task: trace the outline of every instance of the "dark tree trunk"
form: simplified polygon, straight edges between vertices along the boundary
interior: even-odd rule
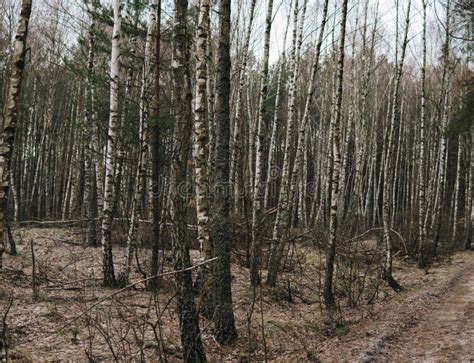
[[[232,303],[230,260],[229,210],[230,206],[230,192],[229,183],[230,161],[229,145],[230,139],[230,71],[231,67],[230,56],[230,32],[231,10],[231,0],[219,0],[219,39],[217,68],[217,89],[216,122],[215,182],[214,189],[213,208],[214,214],[211,238],[216,258],[214,269],[215,307],[214,319],[216,340],[222,344],[229,344],[237,338]]]
[[[152,161],[152,183],[151,187],[152,195],[152,212],[153,234],[153,240],[151,264],[151,275],[154,276],[158,274],[159,264],[160,232],[161,210],[160,185],[161,164],[160,151],[161,139],[160,124],[159,120],[160,116],[160,109],[159,105],[160,99],[160,58],[161,36],[161,0],[154,0],[152,7],[157,8],[151,10],[157,12],[156,19],[155,42],[155,67],[153,103],[153,117],[151,121],[150,129]],[[159,282],[157,278],[150,280],[149,286],[151,290],[156,290]]]
[[[172,239],[175,270],[179,271],[190,266],[190,262],[186,215],[187,215],[185,186],[187,181],[187,165],[190,148],[190,142],[192,126],[192,112],[191,108],[192,98],[189,67],[190,56],[187,31],[186,27],[188,0],[175,0],[175,9],[173,29],[173,57],[172,61],[174,100],[177,112],[175,119],[174,137],[170,179],[171,205]],[[191,271],[176,273],[176,282],[177,305],[184,362],[204,362],[206,359],[201,339],[198,316],[194,298]]]

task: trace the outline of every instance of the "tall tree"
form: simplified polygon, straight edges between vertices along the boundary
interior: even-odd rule
[[[294,134],[296,103],[296,80],[298,72],[298,26],[299,2],[295,0],[293,7],[293,23],[292,46],[290,60],[290,64],[288,92],[288,109],[285,146],[284,150],[280,192],[277,209],[277,213],[273,231],[273,239],[269,255],[267,285],[275,287],[280,257],[284,249],[286,235],[281,235],[287,230],[290,213],[289,208],[289,195],[290,161],[292,146],[293,132]]]
[[[149,18],[145,43],[144,57],[141,80],[139,106],[139,129],[138,135],[139,143],[138,162],[134,184],[131,204],[129,228],[127,236],[127,241],[121,263],[120,273],[117,279],[118,286],[127,286],[130,270],[132,257],[136,246],[136,236],[140,214],[140,204],[145,192],[144,187],[146,183],[146,179],[149,150],[148,119],[148,101],[147,92],[150,86],[151,62],[151,55],[153,43],[153,35],[156,24],[156,11],[152,8],[149,14]]]
[[[22,0],[21,8],[12,56],[12,68],[7,96],[5,106],[0,144],[0,243],[0,271],[2,268],[2,256],[4,252],[4,244],[3,244],[6,228],[8,197],[10,192],[12,159],[13,149],[17,127],[18,112],[19,100],[20,96],[27,49],[26,43],[32,6],[32,0]]]
[[[217,58],[217,89],[216,112],[216,138],[214,191],[213,204],[213,216],[211,237],[215,255],[217,259],[214,267],[214,283],[215,305],[214,320],[215,328],[214,335],[217,341],[222,344],[231,344],[237,337],[232,301],[232,279],[230,267],[231,249],[231,240],[229,220],[230,200],[229,176],[230,170],[230,153],[229,149],[230,137],[230,74],[231,68],[230,45],[231,15],[231,0],[219,0],[219,28]]]
[[[440,104],[442,104],[442,110],[440,134],[440,145],[438,165],[438,181],[436,191],[434,221],[436,221],[436,228],[434,238],[433,255],[436,255],[438,246],[441,236],[441,229],[443,222],[443,210],[445,190],[446,184],[445,180],[447,175],[447,165],[448,139],[447,133],[451,114],[451,100],[449,96],[450,82],[452,74],[450,67],[450,42],[451,38],[450,34],[451,24],[451,1],[447,0],[446,5],[446,22],[444,26],[445,34],[445,40],[443,46],[443,70],[441,95]]]
[[[466,199],[467,203],[466,209],[466,214],[465,218],[467,219],[466,224],[466,232],[465,249],[468,250],[472,248],[472,242],[474,231],[474,125],[471,125],[470,135],[467,137],[470,138],[470,150],[468,164],[468,178],[466,191],[467,197]]]
[[[96,120],[95,113],[95,91],[93,79],[94,73],[94,67],[95,49],[94,50],[96,26],[94,18],[91,15],[91,22],[89,30],[89,42],[86,95],[85,108],[84,115],[86,143],[85,158],[86,180],[85,185],[87,216],[88,221],[87,232],[87,245],[96,247],[97,243],[97,224],[98,208],[97,179],[96,170],[94,160],[95,156],[93,151],[96,149],[95,140],[95,124]]]
[[[344,69],[346,25],[348,8],[348,0],[344,0],[342,6],[342,11],[339,40],[339,50],[336,79],[337,84],[335,88],[333,99],[333,104],[334,110],[331,121],[332,145],[333,158],[332,159],[332,169],[330,175],[331,199],[329,222],[329,240],[326,261],[326,273],[324,281],[324,288],[323,292],[324,302],[327,307],[334,307],[335,303],[333,288],[333,283],[334,263],[336,255],[336,243],[338,228],[338,223],[339,179],[341,164],[340,127],[342,111],[343,81]]]
[[[395,71],[395,76],[391,101],[392,109],[391,109],[388,133],[388,140],[384,143],[383,188],[383,200],[382,213],[383,231],[384,251],[385,255],[384,259],[382,276],[393,289],[397,291],[401,290],[401,287],[393,277],[392,268],[393,259],[391,233],[393,218],[395,211],[394,205],[395,201],[392,196],[393,180],[393,158],[395,147],[395,142],[396,132],[398,131],[397,122],[399,118],[400,104],[400,86],[408,41],[408,36],[410,20],[411,0],[409,0],[407,7],[404,35],[401,45],[401,51]]]
[[[175,118],[172,160],[170,175],[170,214],[172,225],[172,239],[175,270],[180,271],[190,266],[189,242],[187,236],[186,209],[186,198],[181,187],[187,183],[187,164],[191,138],[192,126],[192,96],[189,64],[190,54],[187,28],[188,0],[175,0],[173,27],[173,49],[172,60],[174,103],[177,111]],[[201,339],[198,315],[194,299],[191,271],[187,270],[182,272],[178,272],[175,279],[176,283],[177,305],[184,360],[188,362],[204,362],[206,359]]]
[[[266,127],[265,121],[266,111],[266,104],[268,92],[268,80],[271,32],[273,17],[273,0],[269,0],[267,4],[266,20],[266,24],[264,36],[264,43],[262,65],[260,77],[260,86],[257,125],[256,145],[255,146],[256,152],[255,177],[252,194],[253,199],[252,212],[251,254],[250,269],[251,282],[253,286],[260,284],[260,243],[259,226],[263,208],[264,192],[265,137]]]
[[[102,216],[101,239],[103,254],[103,285],[109,287],[114,287],[116,283],[114,271],[111,237],[111,228],[113,217],[113,211],[115,202],[114,183],[114,176],[116,160],[116,143],[118,115],[119,81],[119,69],[121,26],[122,21],[121,14],[121,4],[120,0],[114,0],[113,9],[114,19],[112,37],[112,46],[110,68],[110,109],[107,140],[107,147],[105,165],[104,199],[103,203]]]
[[[426,32],[426,16],[427,0],[422,0],[423,16],[422,43],[423,51],[421,74],[421,107],[420,130],[420,157],[419,161],[420,165],[420,173],[418,181],[419,195],[418,197],[419,201],[419,243],[418,247],[419,251],[418,267],[423,268],[427,265],[427,258],[425,249],[426,245],[425,241],[426,237],[426,200],[425,194],[426,190],[425,181],[425,135],[426,113],[426,67],[427,55]]]
[[[160,234],[161,212],[162,214],[161,196],[161,186],[162,158],[160,157],[161,141],[160,112],[160,76],[161,72],[160,67],[161,31],[161,0],[153,0],[152,5],[152,11],[156,11],[155,42],[155,53],[153,98],[152,103],[152,118],[150,128],[150,139],[152,166],[151,195],[152,210],[153,238],[152,254],[150,270],[152,276],[158,275],[159,263]],[[150,281],[150,288],[155,291],[158,286],[158,280],[155,278]]]
[[[201,0],[199,7],[199,11],[198,26],[196,36],[196,77],[194,111],[194,147],[193,151],[195,171],[196,208],[197,216],[198,234],[197,238],[199,243],[202,259],[207,260],[213,257],[213,250],[210,238],[209,219],[209,209],[208,188],[209,184],[207,166],[207,146],[208,138],[206,121],[207,97],[207,49],[209,33],[209,15],[210,5],[209,0]],[[207,265],[203,265],[200,271],[202,288],[201,293],[202,298],[200,303],[199,310],[208,318],[212,318],[214,310],[213,307],[211,279],[210,269]]]
[[[234,192],[234,212],[238,216],[241,208],[242,178],[239,174],[239,170],[241,154],[241,134],[244,99],[244,90],[246,79],[247,66],[249,59],[249,49],[253,23],[255,14],[256,0],[251,0],[249,20],[245,34],[245,37],[242,52],[242,59],[239,71],[239,78],[237,87],[236,106],[232,139],[231,169],[230,174],[230,183]]]

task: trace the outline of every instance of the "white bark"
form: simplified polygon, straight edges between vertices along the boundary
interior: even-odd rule
[[[104,196],[102,214],[101,240],[103,256],[103,266],[104,280],[103,282],[105,286],[115,286],[115,281],[111,241],[111,227],[113,215],[114,197],[114,173],[116,161],[116,136],[118,116],[119,68],[120,48],[121,26],[121,9],[120,0],[114,0],[114,22],[112,38],[111,66],[110,71],[110,115],[109,119],[105,168]]]

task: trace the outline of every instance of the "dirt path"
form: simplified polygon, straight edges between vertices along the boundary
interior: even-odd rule
[[[434,304],[433,308],[424,315],[417,325],[390,343],[391,358],[395,360],[406,361],[406,360],[452,362],[474,362],[474,265],[472,257],[464,272],[465,272],[445,294],[438,303]]]
[[[458,270],[451,275],[448,273],[443,283],[420,297],[420,301],[413,301],[414,305],[412,311],[408,301],[407,308],[406,321],[402,322],[398,330],[393,334],[382,334],[379,339],[366,351],[359,356],[361,361],[390,361],[403,362],[407,361],[440,362],[474,362],[474,254],[468,254],[462,260],[455,260],[453,268]],[[423,300],[427,306],[422,306]]]
[[[319,356],[321,361],[374,362],[474,362],[474,253],[455,254],[450,263],[438,265],[432,268],[429,273],[414,280],[401,279],[404,290],[400,295],[392,295],[388,300],[375,305],[373,310],[361,323],[352,327],[348,335],[342,338],[334,344],[329,344]],[[337,357],[333,353],[338,352]]]

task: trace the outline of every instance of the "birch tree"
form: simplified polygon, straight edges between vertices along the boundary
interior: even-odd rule
[[[391,223],[390,210],[394,214],[392,191],[393,176],[392,174],[393,162],[392,162],[395,145],[395,140],[397,128],[396,124],[399,116],[399,97],[401,77],[402,77],[407,44],[408,44],[408,35],[410,20],[411,0],[408,0],[404,36],[401,45],[401,52],[395,72],[396,72],[394,81],[393,92],[391,100],[391,111],[389,129],[387,130],[388,136],[388,141],[384,143],[383,190],[383,208],[382,208],[384,252],[385,254],[383,266],[383,277],[394,290],[398,291],[402,288],[393,277],[392,272],[392,265],[393,257],[392,252],[391,229]]]
[[[273,239],[269,257],[267,284],[270,286],[276,286],[277,273],[280,256],[284,248],[284,242],[282,233],[287,230],[290,214],[288,202],[289,202],[290,154],[292,140],[294,131],[296,105],[295,104],[296,81],[298,66],[298,52],[299,40],[298,23],[299,5],[298,0],[295,0],[293,7],[293,23],[292,46],[290,61],[290,66],[288,92],[288,109],[286,135],[284,154],[281,179],[280,193],[277,210],[277,214],[273,231]]]
[[[234,119],[234,125],[232,135],[232,149],[231,160],[230,183],[234,191],[234,210],[236,215],[238,215],[241,205],[242,178],[238,176],[239,172],[239,162],[241,155],[241,135],[243,107],[243,96],[246,77],[247,66],[249,55],[249,48],[255,12],[256,0],[251,0],[249,20],[246,31],[242,52],[242,61],[239,72],[239,79],[237,88],[236,105],[236,109]]]
[[[422,268],[426,267],[427,261],[425,247],[426,249],[426,244],[425,240],[426,236],[426,225],[425,221],[426,217],[425,176],[424,172],[425,168],[425,135],[426,113],[426,66],[427,56],[426,33],[426,16],[427,0],[422,0],[423,14],[422,44],[423,50],[421,74],[421,107],[420,130],[420,161],[419,159],[421,173],[420,173],[418,181],[419,194],[418,198],[419,202],[419,243],[418,247],[419,251],[418,267]]]
[[[22,0],[21,8],[12,56],[12,68],[7,96],[5,106],[0,144],[0,249],[0,271],[2,268],[2,256],[4,252],[4,246],[3,242],[7,225],[7,208],[11,182],[11,172],[13,148],[17,126],[19,99],[21,94],[21,90],[26,59],[26,43],[32,6],[32,0]]]
[[[333,285],[334,263],[336,255],[336,241],[338,229],[338,223],[339,177],[341,165],[340,128],[342,110],[343,84],[344,69],[346,25],[348,8],[348,0],[344,0],[342,6],[342,10],[339,40],[339,52],[337,66],[337,83],[333,97],[333,103],[334,111],[331,120],[332,148],[333,157],[332,162],[332,168],[330,176],[331,194],[331,203],[329,221],[329,244],[326,259],[326,274],[324,280],[323,294],[324,302],[327,307],[334,307],[335,301],[333,291]]]
[[[145,45],[139,105],[139,131],[138,129],[139,143],[138,164],[137,166],[130,215],[130,220],[126,245],[121,263],[120,273],[117,279],[118,285],[123,287],[127,285],[130,271],[131,261],[135,249],[136,239],[136,235],[138,227],[140,201],[144,192],[143,186],[145,185],[149,152],[148,117],[148,103],[147,90],[149,90],[151,69],[151,56],[154,28],[156,25],[156,12],[152,8],[149,15]]]
[[[97,228],[96,221],[98,214],[97,178],[94,162],[95,138],[95,124],[96,120],[94,107],[95,99],[94,85],[92,79],[94,75],[94,46],[95,30],[96,26],[95,21],[91,15],[91,22],[88,35],[89,39],[89,44],[87,74],[87,83],[85,109],[84,113],[85,123],[86,146],[85,155],[86,182],[85,188],[88,225],[87,230],[87,244],[94,247],[98,244],[97,237]]]
[[[190,56],[187,27],[188,0],[175,0],[173,27],[173,47],[172,60],[174,103],[179,111],[176,113],[173,138],[173,146],[172,161],[170,173],[170,215],[173,228],[172,233],[172,239],[174,263],[175,270],[179,271],[190,266],[189,243],[187,239],[186,206],[186,197],[183,192],[183,187],[187,181],[187,163],[190,146],[192,127],[192,112],[191,108],[192,96],[189,64]],[[177,305],[184,361],[192,362],[204,362],[206,359],[201,339],[198,316],[193,294],[191,270],[177,273],[175,278]]]
[[[466,228],[465,250],[468,250],[472,248],[472,243],[474,224],[474,126],[471,125],[470,136],[470,152],[469,159],[467,191],[466,190],[467,196],[467,205],[465,209],[466,213],[465,218],[467,219]]]
[[[116,142],[118,115],[119,79],[119,69],[121,26],[121,5],[119,0],[114,0],[113,8],[114,19],[112,37],[112,47],[110,67],[110,109],[107,140],[107,147],[105,165],[104,197],[102,214],[101,240],[103,256],[103,285],[107,287],[115,287],[116,283],[114,271],[111,238],[111,229],[113,217],[114,199],[114,176],[116,160]]]
[[[213,247],[210,239],[208,190],[209,184],[207,165],[207,146],[208,140],[206,116],[207,116],[207,51],[209,32],[209,16],[210,4],[208,0],[201,0],[199,7],[199,14],[196,37],[196,77],[194,111],[194,146],[193,150],[195,178],[196,208],[198,232],[197,237],[200,249],[201,257],[203,261],[213,258]],[[208,318],[212,318],[214,310],[214,305],[212,297],[212,277],[208,266],[203,265],[200,272],[202,281],[201,294],[202,298],[200,304],[199,309],[202,314]]]
[[[260,265],[260,256],[259,225],[262,213],[264,196],[264,173],[265,153],[264,155],[266,126],[264,119],[266,115],[266,100],[268,92],[268,79],[270,46],[270,40],[273,16],[273,0],[268,0],[266,13],[263,54],[262,65],[260,76],[260,86],[257,125],[256,145],[255,146],[256,154],[255,175],[252,193],[253,200],[252,207],[252,225],[250,270],[251,282],[253,286],[260,284],[260,277],[259,273]]]

